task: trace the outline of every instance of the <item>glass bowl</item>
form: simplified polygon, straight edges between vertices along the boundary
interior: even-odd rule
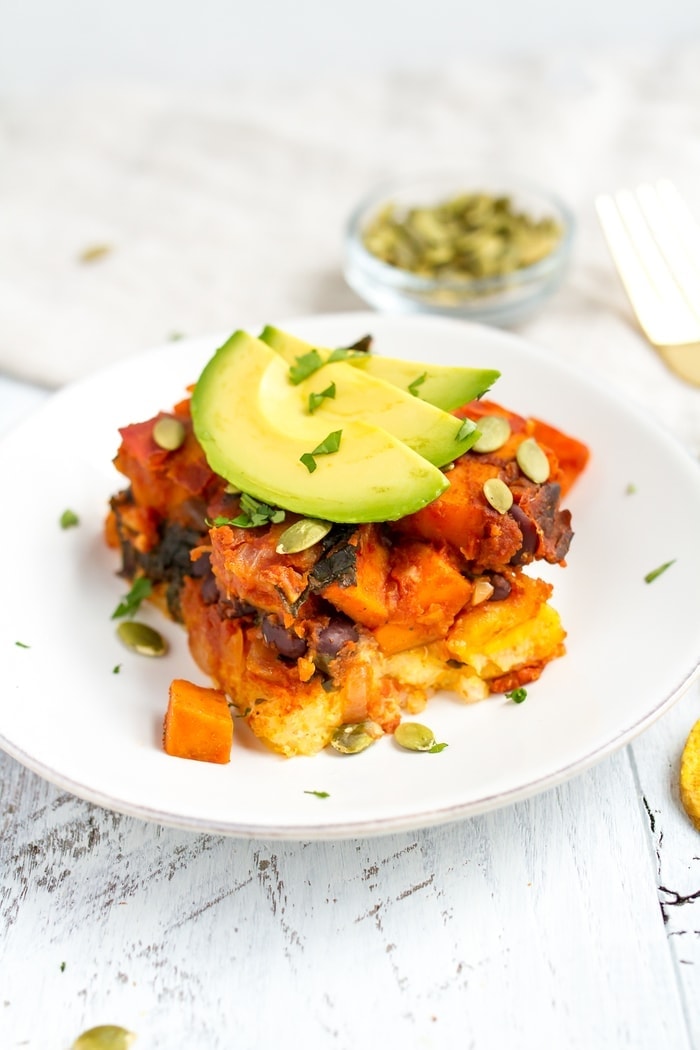
[[[361,298],[378,310],[389,313],[419,312],[471,319],[504,327],[516,323],[538,308],[560,285],[568,264],[574,232],[574,218],[569,208],[553,193],[515,178],[453,173],[385,184],[376,188],[358,204],[348,221],[345,240],[345,280]],[[547,251],[536,261],[521,261],[534,254],[532,245],[521,254],[518,245],[545,228],[540,223],[556,224],[556,236],[547,238]],[[471,225],[467,230],[456,199],[471,194],[481,194],[481,202],[467,202]],[[458,269],[433,260],[440,257],[440,239],[448,239],[447,251],[460,261]],[[400,241],[408,243],[408,266],[423,268],[423,273],[396,263]],[[494,235],[506,244],[502,268],[513,267],[502,273],[495,260],[502,245],[493,250]],[[458,214],[458,232],[444,225],[445,208]],[[377,256],[377,243],[384,252],[388,240],[392,262]],[[424,214],[416,239],[416,208]],[[373,229],[375,251],[368,249],[366,238]],[[499,208],[507,213],[499,227]],[[436,215],[444,226],[434,230]]]

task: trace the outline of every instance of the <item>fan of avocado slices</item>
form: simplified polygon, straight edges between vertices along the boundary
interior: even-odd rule
[[[237,330],[207,363],[194,388],[191,407],[194,430],[211,468],[235,487],[259,500],[305,516],[343,523],[398,520],[435,500],[450,484],[443,469],[472,446],[479,435],[475,423],[452,415],[450,411],[484,394],[501,374],[494,370],[418,363],[383,357],[354,348],[329,349],[314,346],[269,325],[258,337]]]

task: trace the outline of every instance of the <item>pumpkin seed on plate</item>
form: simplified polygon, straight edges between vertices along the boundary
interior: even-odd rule
[[[519,445],[516,455],[516,460],[523,474],[536,484],[542,484],[548,480],[550,472],[550,466],[549,461],[544,451],[534,438],[527,438]]]
[[[136,1034],[120,1026],[114,1025],[100,1025],[84,1031],[72,1044],[71,1050],[128,1050],[136,1038]]]
[[[426,726],[416,722],[401,722],[394,733],[394,739],[402,748],[413,751],[428,751],[436,745],[435,737],[432,731]]]
[[[152,435],[155,442],[162,449],[168,451],[174,451],[181,447],[184,442],[186,434],[184,424],[179,420],[170,416],[163,416],[157,420],[153,427]]]
[[[377,724],[371,721],[364,721],[359,723],[351,723],[339,726],[335,729],[330,742],[334,749],[344,754],[356,754],[364,751],[375,742],[384,733]]]
[[[121,641],[131,650],[141,655],[156,657],[164,655],[168,650],[168,644],[159,632],[147,625],[137,621],[130,620],[120,623],[117,629],[117,633]]]
[[[327,535],[332,527],[332,523],[320,519],[308,518],[301,518],[290,526],[281,534],[275,551],[280,554],[291,554],[303,551],[313,546]]]
[[[507,419],[503,416],[485,415],[476,423],[480,435],[472,446],[472,452],[486,453],[495,451],[503,446],[511,435],[511,428]]]
[[[511,491],[505,483],[499,477],[493,477],[486,480],[483,485],[483,493],[489,504],[500,514],[505,514],[509,510],[513,503],[513,496]]]

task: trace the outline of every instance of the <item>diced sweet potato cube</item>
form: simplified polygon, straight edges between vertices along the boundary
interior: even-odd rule
[[[225,693],[216,689],[203,687],[183,679],[175,679],[170,685],[168,706],[164,722],[163,746],[166,752],[173,756],[220,764],[229,763],[233,736],[233,723]]]
[[[331,583],[323,591],[323,596],[339,610],[363,625],[372,628],[384,623],[388,616],[388,606],[387,583],[389,571],[389,554],[380,537],[378,528],[372,524],[360,526],[355,537],[350,541],[356,548],[356,582],[348,586]]]
[[[383,651],[393,653],[444,637],[457,614],[471,597],[473,585],[458,572],[446,552],[420,542],[409,542],[395,551],[391,571],[394,584],[388,622],[377,627],[373,633]]]

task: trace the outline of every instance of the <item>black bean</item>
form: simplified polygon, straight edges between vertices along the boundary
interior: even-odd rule
[[[220,595],[216,579],[211,571],[202,581],[200,593],[204,603],[208,605],[213,604],[219,600]]]
[[[276,649],[281,655],[290,659],[297,659],[305,654],[307,648],[305,639],[299,637],[292,631],[285,628],[270,617],[264,617],[261,625],[263,637],[266,643]]]
[[[514,503],[509,512],[516,522],[522,534],[522,546],[510,560],[510,564],[517,565],[530,560],[537,549],[539,538],[536,525],[521,508],[518,504]]]
[[[254,615],[257,611],[252,605],[235,597],[234,599],[226,599],[219,602],[219,610],[222,617],[228,619],[235,619]]]
[[[497,573],[492,573],[489,578],[494,590],[489,600],[504,600],[510,595],[511,589],[511,584],[505,577]]]
[[[192,563],[191,575],[196,578],[200,578],[205,576],[210,572],[211,566],[211,557],[210,553],[206,552],[198,556],[197,560]]]
[[[358,638],[357,631],[352,621],[338,617],[330,620],[327,626],[319,630],[317,638],[317,648],[319,653],[327,657],[335,657],[341,648],[349,642],[356,642]]]

